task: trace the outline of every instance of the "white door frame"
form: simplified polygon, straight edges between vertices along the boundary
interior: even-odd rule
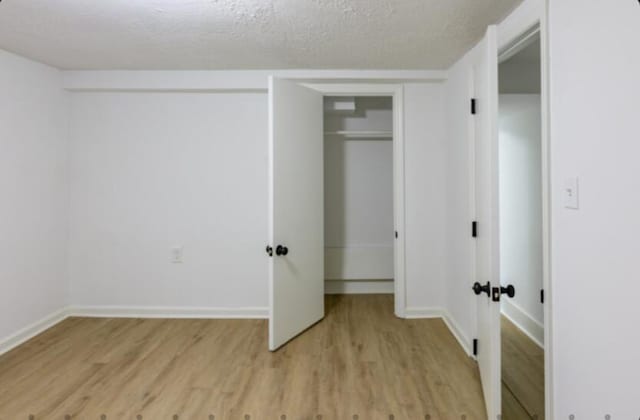
[[[302,84],[320,92],[325,96],[391,96],[393,103],[393,127],[394,207],[394,226],[398,235],[394,243],[394,312],[396,316],[402,318],[406,317],[405,239],[406,235],[405,226],[405,170],[403,100],[403,84],[351,83],[319,82],[315,80],[311,83],[304,83],[304,80],[297,80]]]
[[[545,418],[549,419],[553,418],[553,376],[552,369],[553,365],[552,338],[552,282],[550,266],[551,262],[551,217],[550,158],[550,141],[549,72],[548,32],[545,10],[538,15],[521,21],[506,33],[498,31],[498,59],[505,59],[517,46],[535,34],[539,34],[541,47],[541,151],[542,203],[542,242],[544,305],[543,309],[544,317],[545,414]]]

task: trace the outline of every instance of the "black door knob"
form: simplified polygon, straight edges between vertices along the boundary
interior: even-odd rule
[[[277,244],[276,250],[276,252],[275,250],[277,256],[286,256],[288,253],[288,249],[286,246],[278,245]]]
[[[478,281],[473,285],[472,289],[476,295],[480,295],[482,293],[486,293],[489,298],[491,295],[491,291],[490,282],[487,282],[485,286],[481,285]]]
[[[501,294],[506,294],[509,298],[513,298],[515,295],[515,289],[513,285],[509,285],[505,287],[501,287]]]
[[[506,294],[509,298],[513,298],[515,295],[515,289],[513,285],[507,285],[509,286],[494,287],[492,291],[493,293],[492,300],[495,302],[500,302],[500,299],[501,295]]]

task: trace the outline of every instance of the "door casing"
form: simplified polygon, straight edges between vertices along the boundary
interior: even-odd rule
[[[308,80],[295,78],[291,80],[322,93],[325,96],[388,96],[392,98],[393,106],[393,162],[394,210],[394,227],[398,235],[394,243],[394,312],[396,316],[402,318],[406,318],[406,263],[405,254],[406,238],[405,223],[405,166],[403,110],[404,99],[403,94],[403,84],[369,83],[337,83],[333,80]]]

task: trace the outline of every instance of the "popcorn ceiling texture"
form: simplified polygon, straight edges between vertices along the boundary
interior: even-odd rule
[[[488,24],[496,23],[522,0],[102,0],[6,0],[0,3],[0,48],[64,69],[265,69],[269,68],[358,69],[445,69],[479,40]]]

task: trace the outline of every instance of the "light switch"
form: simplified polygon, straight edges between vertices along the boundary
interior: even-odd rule
[[[579,209],[579,201],[578,178],[576,177],[566,179],[564,186],[563,192],[564,198],[564,207],[570,209]]]
[[[176,247],[172,248],[171,253],[171,262],[174,263],[182,263],[183,261],[183,248],[181,245],[180,247]]]

